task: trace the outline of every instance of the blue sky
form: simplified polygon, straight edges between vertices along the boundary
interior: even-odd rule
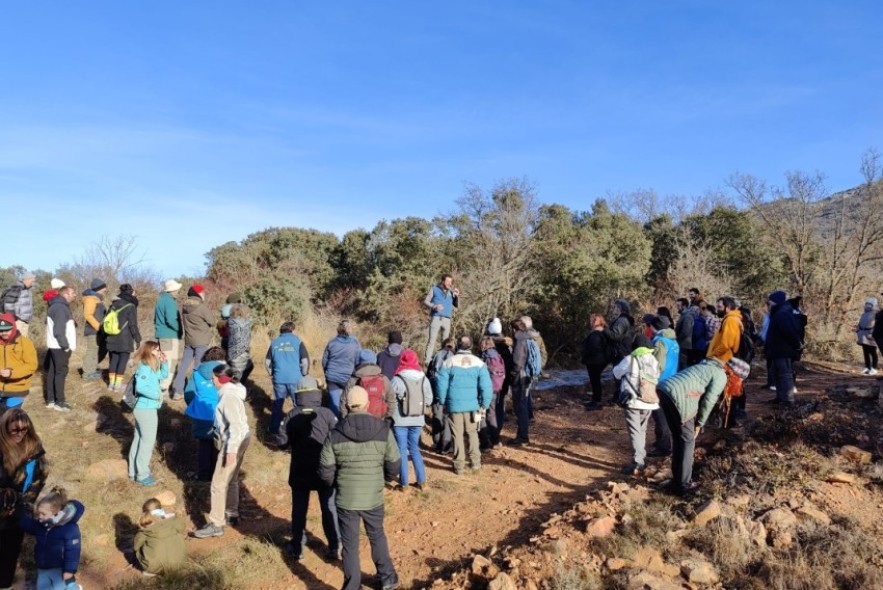
[[[71,260],[99,235],[134,234],[148,263],[163,275],[200,274],[208,249],[270,226],[312,227],[337,233],[406,215],[429,217],[451,210],[466,181],[489,187],[505,177],[526,177],[536,185],[540,200],[585,211],[597,197],[649,188],[663,195],[695,195],[721,188],[731,172],[747,172],[779,184],[786,170],[823,171],[832,191],[859,184],[859,158],[868,147],[880,147],[883,127],[882,4],[879,0],[774,2],[641,1],[451,2],[262,2],[35,2],[8,4],[0,18],[0,203],[15,216],[0,262],[50,270]]]

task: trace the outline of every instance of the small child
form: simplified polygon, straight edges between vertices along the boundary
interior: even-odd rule
[[[36,537],[35,560],[37,568],[37,590],[83,590],[74,578],[79,566],[81,547],[81,538],[78,523],[85,510],[83,504],[75,500],[68,500],[66,491],[60,487],[54,487],[51,491],[38,500],[35,507],[35,518],[23,513],[19,524],[23,531]]]
[[[140,528],[134,538],[134,546],[135,554],[145,576],[153,576],[163,572],[180,566],[184,563],[186,556],[184,533],[185,524],[183,519],[176,519],[174,512],[166,512],[159,501],[152,497],[144,503],[142,509],[142,515],[139,522]]]

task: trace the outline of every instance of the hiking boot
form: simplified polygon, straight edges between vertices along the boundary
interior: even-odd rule
[[[239,516],[230,516],[232,517],[227,517],[227,524],[234,527],[239,525],[240,524],[240,520]]]
[[[628,476],[639,476],[643,474],[645,467],[643,464],[639,464],[633,461],[632,461],[621,470],[621,473]]]
[[[592,401],[585,404],[584,403],[584,407],[586,411],[595,411],[602,410],[604,406],[602,402],[598,401]]]
[[[399,587],[400,583],[397,577],[392,580],[382,583],[382,590],[394,590]]]
[[[300,561],[304,559],[303,550],[303,546],[299,544],[296,546],[292,542],[286,543],[284,548],[285,552],[295,560]]]
[[[327,555],[327,558],[331,561],[342,561],[342,547],[338,547],[336,548],[329,548]]]
[[[426,487],[426,482],[420,483],[422,482],[416,482],[414,486],[417,491],[425,491]]]
[[[530,443],[529,439],[516,438],[511,440],[507,443],[511,446],[522,446]]]
[[[656,458],[660,458],[667,457],[671,455],[671,451],[669,450],[667,451],[658,447],[652,447],[647,453],[647,457]]]
[[[219,537],[224,535],[224,528],[216,525],[212,523],[208,523],[202,528],[191,533],[192,537],[197,538],[202,538]]]

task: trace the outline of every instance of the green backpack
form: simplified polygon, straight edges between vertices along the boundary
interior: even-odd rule
[[[133,304],[126,304],[118,308],[112,308],[105,316],[102,324],[105,335],[119,335],[122,331],[122,329],[126,327],[127,323],[125,323],[121,326],[119,322],[119,313],[124,309],[132,305]]]

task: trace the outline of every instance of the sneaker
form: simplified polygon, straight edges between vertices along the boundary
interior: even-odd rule
[[[67,404],[64,402],[59,402],[61,403],[56,403],[53,405],[53,409],[57,411],[64,412],[70,412],[72,408]]]
[[[146,477],[141,479],[136,479],[134,480],[137,484],[148,487],[156,485],[157,481],[151,476]]]
[[[202,538],[219,537],[224,535],[224,528],[217,526],[212,523],[208,523],[202,528],[192,532],[190,536],[201,539]]]
[[[522,446],[528,444],[529,444],[529,439],[516,438],[511,440],[507,443],[511,446]]]
[[[414,486],[417,491],[425,491],[426,487],[426,483],[417,482]]]
[[[285,553],[293,558],[294,560],[299,561],[303,560],[304,556],[303,554],[302,545],[298,545],[296,549],[294,544],[290,542],[287,542],[284,547]]]
[[[639,464],[633,461],[632,461],[621,470],[622,474],[629,476],[638,476],[643,474],[645,467],[643,464]]]
[[[873,369],[873,368],[869,370],[867,374],[873,376],[878,374],[878,373],[877,369]]]
[[[770,391],[776,391],[776,387],[775,385],[771,385],[766,388]]]
[[[45,406],[48,409],[55,409],[55,403],[53,402],[47,402]]]
[[[870,370],[869,368],[864,368],[860,373],[866,375],[869,374]]]
[[[400,582],[397,578],[393,580],[388,582],[384,582],[382,585],[382,590],[394,590],[400,586]]]

